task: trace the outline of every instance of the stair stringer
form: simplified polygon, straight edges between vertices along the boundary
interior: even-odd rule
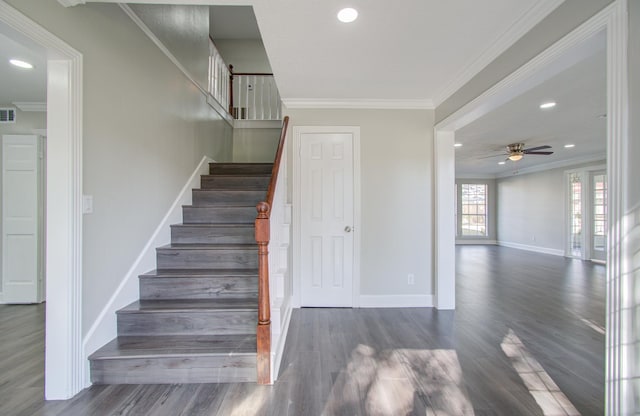
[[[156,268],[156,248],[171,243],[171,224],[182,222],[182,206],[192,204],[192,190],[199,187],[201,175],[206,175],[209,171],[209,163],[216,162],[205,154],[184,185],[165,215],[156,228],[143,248],[98,316],[83,339],[84,377],[84,387],[91,386],[89,356],[117,336],[116,311],[139,299],[139,283],[138,276]]]

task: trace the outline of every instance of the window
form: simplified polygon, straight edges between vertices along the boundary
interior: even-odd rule
[[[465,236],[487,236],[487,193],[488,188],[487,184],[461,184],[460,189],[460,235]]]

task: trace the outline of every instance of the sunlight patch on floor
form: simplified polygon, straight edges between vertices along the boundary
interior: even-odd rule
[[[567,308],[564,309],[583,323],[592,329],[600,334],[604,335],[606,331],[605,332],[605,327],[604,327],[593,320],[591,319],[584,318],[578,314]]]
[[[474,415],[473,407],[463,383],[462,370],[455,350],[423,350],[401,349],[377,351],[369,346],[358,345],[352,352],[346,369],[337,374],[333,387],[322,415],[365,414],[373,416],[415,414],[446,416],[463,416]]]
[[[529,352],[519,338],[510,328],[500,345],[506,356],[510,359],[512,365],[519,375],[545,416],[580,416],[580,414],[539,363]]]

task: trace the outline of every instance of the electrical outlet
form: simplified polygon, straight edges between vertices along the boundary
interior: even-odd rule
[[[413,274],[408,274],[408,285],[414,285],[415,283],[415,275]]]

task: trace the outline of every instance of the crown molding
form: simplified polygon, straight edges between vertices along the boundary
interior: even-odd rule
[[[495,175],[496,179],[502,178],[506,178],[521,175],[545,171],[560,168],[574,166],[585,163],[596,162],[601,162],[606,159],[606,156],[601,154],[593,154],[559,161],[546,163],[526,168],[520,169],[514,172],[503,172]]]
[[[428,99],[323,99],[301,98],[294,98],[286,99],[282,99],[285,106],[289,109],[412,109],[433,110],[435,107],[432,100]]]
[[[13,102],[12,104],[22,111],[27,112],[46,112],[47,110],[46,102]]]
[[[494,42],[468,65],[463,69],[441,90],[436,94],[433,100],[436,107],[440,105],[468,82],[483,69],[498,57],[560,5],[565,0],[544,0],[538,2],[517,20]]]
[[[87,3],[84,1],[86,0],[58,0],[59,3],[65,7],[71,7]]]

